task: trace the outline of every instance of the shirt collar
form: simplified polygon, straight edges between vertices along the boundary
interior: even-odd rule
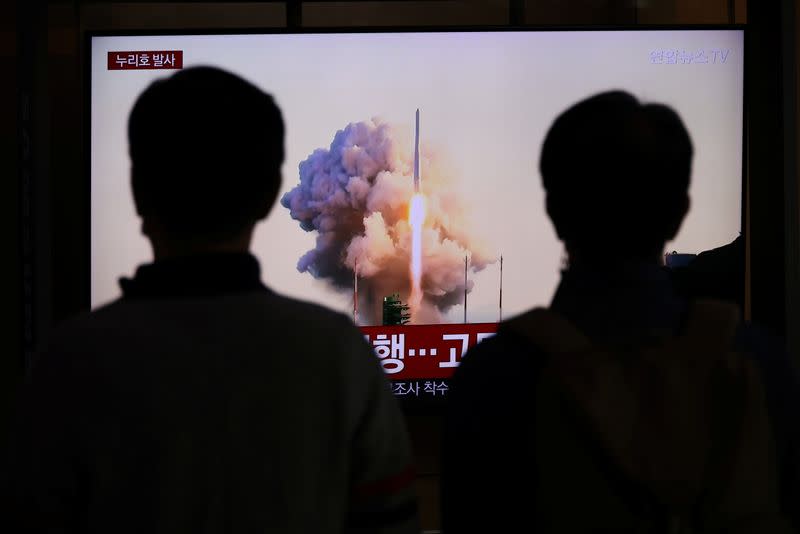
[[[551,303],[551,309],[561,314],[591,338],[611,341],[628,339],[640,336],[645,337],[660,336],[674,333],[680,328],[685,313],[686,303],[675,291],[669,274],[664,267],[649,263],[629,263],[609,268],[572,268],[562,274],[562,278]]]
[[[198,255],[162,260],[140,266],[132,279],[123,278],[119,281],[123,294],[123,298],[194,297],[210,296],[268,290],[261,280],[259,263],[255,257],[248,253],[218,253],[216,254]]]

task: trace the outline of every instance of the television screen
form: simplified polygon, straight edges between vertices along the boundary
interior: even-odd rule
[[[274,95],[287,123],[286,155],[280,199],[254,236],[253,251],[261,262],[264,282],[279,293],[328,306],[352,317],[374,348],[399,397],[446,396],[447,381],[467,348],[495,333],[498,321],[549,302],[558,280],[564,253],[545,212],[538,160],[542,139],[556,115],[578,100],[607,89],[625,89],[643,100],[667,103],[684,119],[696,147],[691,188],[692,209],[670,249],[690,255],[731,242],[740,233],[742,216],[743,31],[735,29],[607,31],[464,31],[97,36],[91,37],[91,303],[94,308],[119,296],[118,279],[151,259],[151,250],[141,231],[131,195],[126,134],[127,117],[137,96],[154,80],[190,66],[213,65],[232,71]]]

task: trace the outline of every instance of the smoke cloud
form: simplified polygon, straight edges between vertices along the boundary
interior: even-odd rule
[[[298,260],[297,270],[328,281],[338,289],[353,290],[353,268],[358,270],[361,323],[379,324],[382,297],[397,292],[406,300],[410,289],[409,265],[411,250],[411,229],[408,223],[408,205],[413,193],[413,160],[411,131],[408,127],[398,127],[378,119],[368,121],[352,123],[336,133],[329,149],[317,149],[299,164],[300,183],[282,197],[281,203],[305,231],[317,232],[316,245]],[[464,284],[464,257],[468,256],[471,271],[477,272],[496,260],[496,256],[478,236],[468,217],[468,212],[457,187],[457,181],[441,150],[435,150],[428,142],[421,145],[422,191],[426,198],[427,216],[422,235],[422,302],[418,310],[412,310],[415,322],[440,323],[442,313],[452,306],[463,302]]]

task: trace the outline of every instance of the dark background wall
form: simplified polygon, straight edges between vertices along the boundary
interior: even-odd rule
[[[15,3],[0,3],[0,71],[4,80],[0,85],[0,242],[4,251],[0,265],[0,333],[0,426],[0,439],[4,437],[13,396],[19,379],[22,355],[21,351],[22,335],[21,327],[22,309],[20,247],[20,218],[18,156],[19,151],[17,109],[18,86],[17,71],[17,34],[16,27],[17,11]]]
[[[88,199],[85,188],[83,53],[83,33],[88,30],[273,27],[375,26],[546,25],[748,24],[747,77],[748,137],[748,246],[746,298],[747,315],[779,334],[786,334],[790,348],[800,348],[797,325],[800,283],[797,152],[800,147],[795,130],[798,114],[796,33],[800,20],[793,1],[694,0],[472,0],[232,2],[48,1],[23,0],[0,4],[0,67],[4,83],[0,85],[0,203],[0,231],[5,250],[0,287],[3,320],[0,324],[0,438],[5,436],[13,396],[22,374],[24,358],[44,339],[52,325],[88,307]],[[436,495],[438,491],[439,421],[438,415],[409,415],[409,422],[417,453],[421,502],[425,529],[436,529],[439,524]]]

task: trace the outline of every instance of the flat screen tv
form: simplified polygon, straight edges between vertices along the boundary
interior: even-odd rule
[[[695,145],[690,214],[669,249],[690,255],[729,243],[740,234],[742,220],[744,31],[734,28],[623,30],[360,31],[309,33],[223,33],[90,35],[91,303],[94,308],[119,296],[118,278],[151,260],[150,246],[141,234],[130,191],[126,123],[134,100],[154,80],[193,65],[215,65],[236,73],[275,96],[288,126],[280,201],[256,231],[252,248],[261,263],[265,283],[280,293],[324,305],[352,317],[376,351],[397,396],[407,399],[438,399],[447,396],[448,380],[468,348],[496,332],[498,322],[549,301],[556,286],[564,252],[546,215],[537,163],[543,136],[556,115],[575,102],[601,90],[624,89],[647,101],[663,102],[675,108],[684,119]]]

